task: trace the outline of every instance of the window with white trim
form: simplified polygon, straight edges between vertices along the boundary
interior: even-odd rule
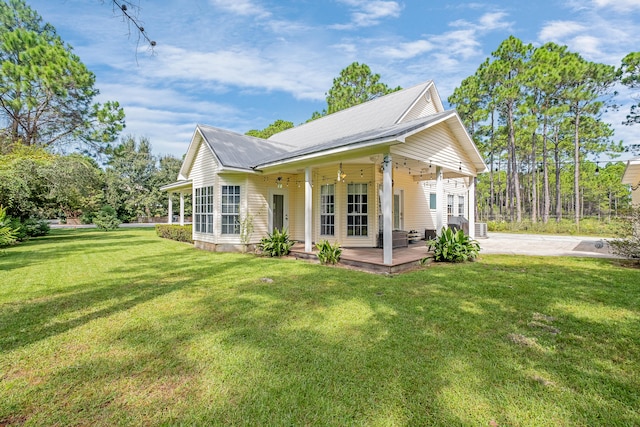
[[[223,185],[221,189],[221,234],[240,234],[240,223],[239,219],[240,209],[240,185]]]
[[[213,234],[213,220],[214,200],[213,196],[214,186],[208,186],[195,189],[194,212],[194,221],[195,231],[201,233]]]
[[[368,184],[364,183],[359,183],[357,184],[348,184],[347,193],[347,236],[368,236]]]
[[[335,184],[327,184],[321,186],[320,197],[320,235],[335,236]]]
[[[458,216],[464,217],[465,215],[465,196],[461,195],[459,195],[458,198]]]
[[[449,215],[453,215],[454,197],[454,196],[450,194],[448,195],[447,196],[447,214]]]

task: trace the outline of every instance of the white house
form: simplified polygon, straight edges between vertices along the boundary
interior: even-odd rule
[[[239,249],[243,243],[257,244],[272,229],[288,229],[292,239],[304,243],[306,252],[312,252],[313,244],[324,239],[339,243],[344,247],[383,247],[384,264],[392,264],[394,230],[416,230],[423,237],[426,229],[436,231],[446,227],[450,217],[464,217],[468,222],[469,235],[474,233],[474,185],[476,175],[487,170],[486,165],[455,110],[445,111],[435,85],[429,81],[324,117],[274,135],[268,141],[204,125],[196,127],[176,183],[162,187],[167,192],[193,195],[193,237],[196,247],[223,251]],[[181,197],[180,222],[184,222],[183,196]],[[247,222],[253,224],[253,232],[246,237]]]
[[[632,194],[632,204],[637,207],[640,207],[640,157],[628,161],[622,178],[622,184],[628,184],[631,186]]]

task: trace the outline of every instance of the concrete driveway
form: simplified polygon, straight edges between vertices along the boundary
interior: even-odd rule
[[[481,248],[480,254],[501,254],[524,255],[557,256],[602,257],[618,257],[610,252],[610,248],[605,239],[591,237],[523,234],[516,234],[489,232],[487,238],[477,239]]]

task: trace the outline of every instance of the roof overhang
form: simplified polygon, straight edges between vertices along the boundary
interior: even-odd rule
[[[332,158],[343,157],[348,153],[351,155],[361,155],[372,148],[388,146],[404,142],[404,138],[384,138],[375,140],[358,142],[342,146],[288,158],[271,162],[256,166],[256,171],[261,171],[268,172],[269,169],[278,168],[285,166],[292,166],[306,163],[310,163],[320,159],[324,161],[332,160]]]
[[[622,178],[622,183],[631,185],[633,187],[637,188],[640,184],[640,158],[636,158],[628,161]]]
[[[202,134],[199,125],[197,125],[192,137],[180,170],[178,176],[178,180],[187,180],[190,171],[194,161],[197,155],[198,149],[201,143],[205,143],[205,144],[215,158],[219,162],[215,153],[211,148]]]
[[[159,188],[161,190],[159,191],[174,192],[183,192],[186,190],[191,190],[192,186],[192,180],[182,180],[169,184],[165,185]]]
[[[310,162],[321,158],[325,160],[330,157],[350,153],[355,154],[361,151],[373,148],[383,148],[394,145],[404,143],[408,137],[444,122],[448,125],[462,146],[475,168],[477,173],[482,173],[488,171],[487,167],[475,144],[466,130],[457,112],[452,110],[444,113],[439,113],[439,117],[434,120],[425,120],[412,125],[408,123],[396,125],[382,132],[383,136],[379,137],[359,139],[355,138],[350,142],[327,148],[320,146],[315,150],[310,152],[307,150],[301,153],[293,153],[288,157],[275,160],[262,164],[256,165],[255,170],[262,170],[302,163]],[[398,131],[394,133],[394,127],[399,127]]]

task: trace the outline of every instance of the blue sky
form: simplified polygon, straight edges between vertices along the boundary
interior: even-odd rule
[[[155,153],[182,156],[186,151],[196,124],[202,123],[243,133],[252,128],[261,129],[278,118],[300,124],[325,106],[325,93],[341,70],[354,61],[367,63],[388,85],[408,87],[427,80],[434,80],[443,100],[497,48],[500,42],[512,34],[526,42],[540,45],[548,41],[564,44],[587,59],[618,66],[622,57],[640,47],[637,36],[640,25],[640,0],[502,0],[490,2],[467,1],[385,0],[188,0],[133,0],[139,7],[137,14],[147,33],[158,44],[152,52],[107,0],[26,0],[57,31],[96,75],[101,101],[118,100],[125,109],[127,125],[124,134],[149,137]],[[624,92],[617,100],[622,106],[618,112],[607,113],[606,120],[615,125],[617,139],[630,143],[639,143],[640,127],[620,126],[629,109],[629,92]]]

